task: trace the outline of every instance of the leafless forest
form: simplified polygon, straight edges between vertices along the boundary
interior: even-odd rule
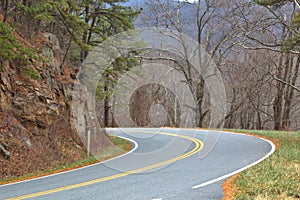
[[[165,27],[187,35],[199,42],[212,56],[218,68],[221,72],[226,87],[227,103],[227,113],[225,119],[225,128],[255,129],[300,130],[300,82],[299,78],[300,62],[300,53],[294,42],[289,42],[292,37],[299,36],[299,30],[292,21],[299,9],[297,2],[293,1],[264,6],[253,1],[217,0],[201,1],[193,3],[187,3],[162,0],[150,0],[143,3],[137,3],[135,7],[144,9],[134,24],[138,27]],[[189,82],[189,76],[185,79],[193,89],[198,104],[197,111],[199,115],[197,121],[198,127],[207,127],[209,123],[211,110],[208,92],[205,85],[205,80],[200,78],[195,82]],[[147,115],[139,111],[140,115]],[[184,72],[187,69],[180,69]],[[114,108],[112,103],[110,108]]]
[[[200,0],[193,3],[169,0],[156,0],[138,1],[131,4],[132,10],[115,6],[111,1],[93,1],[89,3],[82,1],[65,1],[55,4],[51,4],[52,1],[44,0],[40,3],[33,1],[19,1],[1,0],[0,4],[3,21],[17,24],[18,32],[27,39],[41,32],[47,32],[56,35],[60,43],[62,59],[57,67],[59,72],[65,64],[73,68],[78,68],[91,49],[107,37],[135,27],[164,27],[187,35],[197,41],[212,57],[222,75],[226,90],[226,113],[224,127],[229,128],[254,129],[300,130],[300,81],[299,77],[300,63],[299,40],[299,5],[297,0],[284,1],[272,0],[241,1],[235,0]],[[114,114],[114,86],[122,74],[130,69],[130,65],[137,63],[125,59],[114,63],[114,67],[109,68],[105,73],[104,80],[100,81],[98,94],[98,114],[100,123],[105,126],[115,126]],[[208,127],[212,110],[205,80],[200,77],[194,81],[191,76],[186,76],[186,81],[198,105],[196,109],[197,124],[200,127]],[[146,100],[140,95],[132,97],[143,102],[131,111],[134,117],[147,120],[138,124],[147,125],[148,108],[143,113],[139,108],[147,105]],[[175,115],[169,104],[165,103],[168,115]],[[40,14],[38,9],[29,10],[34,6],[42,6]],[[94,41],[95,34],[102,37],[100,41]],[[177,125],[176,120],[171,120],[167,125]],[[189,66],[180,68],[184,75]],[[148,101],[156,104],[157,97]],[[146,61],[142,58],[141,63]],[[174,119],[174,116],[168,117]]]

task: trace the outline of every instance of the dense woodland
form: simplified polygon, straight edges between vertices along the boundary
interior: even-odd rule
[[[137,24],[141,26],[164,26],[186,34],[198,41],[213,57],[219,69],[222,73],[226,85],[227,101],[227,111],[225,127],[233,128],[256,129],[299,130],[299,108],[300,104],[299,93],[299,60],[299,1],[237,1],[233,0],[215,1],[198,1],[194,4],[188,3],[180,3],[176,4],[161,0],[149,0],[143,6],[148,11],[142,13],[139,18]],[[197,99],[199,103],[200,120],[198,126],[208,126],[210,108],[207,103],[208,95],[205,89],[205,81],[201,79],[196,90],[205,92],[198,93]]]
[[[227,114],[225,118],[225,128],[260,129],[291,130],[300,130],[300,28],[300,17],[299,10],[300,6],[298,0],[242,0],[200,0],[194,3],[189,3],[167,0],[149,0],[128,6],[124,4],[127,0],[39,0],[0,0],[0,9],[3,19],[0,23],[0,62],[7,60],[18,60],[23,63],[31,59],[39,59],[37,51],[21,44],[15,37],[14,31],[27,41],[38,34],[47,32],[56,35],[59,40],[63,58],[60,66],[67,65],[73,68],[78,68],[93,48],[110,36],[137,27],[166,27],[188,35],[196,40],[210,53],[222,74],[225,83],[227,96]],[[99,121],[106,126],[112,126],[116,125],[113,118],[113,95],[114,86],[121,74],[129,70],[132,66],[141,63],[140,59],[123,58],[117,61],[105,71],[105,80],[100,80],[97,95]],[[204,80],[200,78],[194,86],[194,94],[198,103],[197,110],[198,116],[197,123],[199,127],[208,127],[210,112],[209,100]]]

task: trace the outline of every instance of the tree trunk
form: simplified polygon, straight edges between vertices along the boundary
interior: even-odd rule
[[[277,81],[276,86],[277,94],[275,98],[273,107],[274,113],[274,129],[277,130],[281,130],[282,111],[283,93],[284,86],[282,83],[278,82]],[[281,53],[280,56],[278,65],[276,71],[276,76],[280,78],[282,78],[283,66],[284,53]]]
[[[9,3],[9,0],[5,0],[4,5],[4,15],[3,22],[6,22],[8,13],[8,9],[9,5],[8,7]]]
[[[88,54],[88,51],[85,49],[81,49],[80,56],[81,62],[82,64],[85,60]],[[85,10],[85,23],[88,24],[89,22],[89,16],[90,14],[89,9],[89,5],[86,5]],[[88,44],[88,34],[89,36],[88,30],[85,30],[83,34],[82,39],[83,44]]]
[[[294,94],[294,89],[288,86],[286,86],[285,99],[284,110],[283,117],[282,128],[285,130],[289,130],[290,128],[291,118],[290,120],[291,106]],[[286,82],[290,83],[293,85],[295,85],[298,77],[299,70],[300,56],[298,56],[296,63],[292,58],[289,67],[287,70],[289,70],[288,75]],[[294,59],[295,56],[296,55],[292,55]]]
[[[109,84],[108,81],[109,75],[107,74],[105,75],[104,92],[105,96],[104,103],[104,126],[107,127],[109,126],[109,110],[110,108],[109,103],[110,99],[108,95],[109,90],[108,85]]]
[[[204,95],[204,85],[205,83],[203,78],[201,77],[198,82],[197,85],[196,94],[196,98],[198,110],[198,115],[197,113],[198,118],[197,125],[199,127],[203,127],[203,116],[204,118],[203,113],[202,106]]]

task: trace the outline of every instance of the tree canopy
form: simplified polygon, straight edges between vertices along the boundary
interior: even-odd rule
[[[289,37],[285,40],[283,42],[283,50],[287,51],[296,50],[299,52],[300,42],[300,31],[299,33],[300,25],[300,11],[299,13],[300,5],[300,0],[288,0],[290,1],[282,0],[255,0],[256,3],[262,6],[268,7],[270,9],[275,9],[278,7],[284,6],[285,4],[293,2],[297,5],[298,8],[294,8],[294,11],[293,18],[289,27],[291,33]]]
[[[4,21],[13,21],[23,33],[25,36],[29,37],[40,32],[49,32],[57,35],[66,53],[69,54],[71,46],[78,48],[81,55],[79,61],[83,61],[86,57],[91,47],[106,39],[108,36],[133,28],[133,21],[139,12],[134,11],[132,8],[124,5],[128,0],[61,0],[41,0],[37,1],[33,0],[1,0],[0,3],[1,10],[4,10]]]
[[[19,60],[26,61],[26,58],[36,58],[34,50],[24,47],[24,45],[16,39],[16,37],[13,33],[13,29],[9,27],[6,23],[0,22],[0,61],[11,60],[17,59]]]

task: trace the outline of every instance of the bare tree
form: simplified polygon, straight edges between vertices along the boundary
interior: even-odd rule
[[[280,7],[270,6],[260,7],[254,4],[249,4],[247,9],[252,11],[255,15],[243,12],[240,13],[240,16],[243,20],[243,24],[239,24],[239,28],[244,37],[244,41],[240,43],[240,46],[247,50],[255,51],[259,51],[266,56],[272,52],[273,59],[269,59],[268,66],[271,65],[271,67],[262,67],[272,79],[274,84],[274,97],[272,102],[273,110],[274,129],[278,130],[285,129],[290,129],[291,123],[291,117],[292,103],[295,97],[295,92],[299,92],[299,86],[296,85],[299,75],[300,54],[290,50],[287,51],[283,45],[286,40],[295,34],[298,30],[293,29],[291,25],[292,18],[296,11],[296,3],[290,3]]]
[[[233,38],[235,34],[233,34],[237,22],[234,18],[234,14],[236,7],[232,6],[232,1],[198,1],[193,4],[185,2],[178,2],[170,0],[150,0],[145,3],[144,8],[145,12],[141,14],[141,15],[137,22],[138,27],[148,26],[164,27],[175,31],[180,34],[185,34],[195,39],[212,57],[217,65],[221,64],[222,60],[228,53],[232,47],[236,45]],[[210,114],[209,97],[205,84],[205,78],[202,76],[195,76],[190,64],[188,63],[181,63],[181,65],[177,65],[179,71],[181,71],[185,76],[186,81],[189,86],[191,92],[194,96],[195,102],[197,102],[197,108],[194,108],[196,112],[196,119],[198,127],[203,127]],[[187,60],[188,56],[183,54],[183,58]],[[183,40],[182,43],[184,45]]]

